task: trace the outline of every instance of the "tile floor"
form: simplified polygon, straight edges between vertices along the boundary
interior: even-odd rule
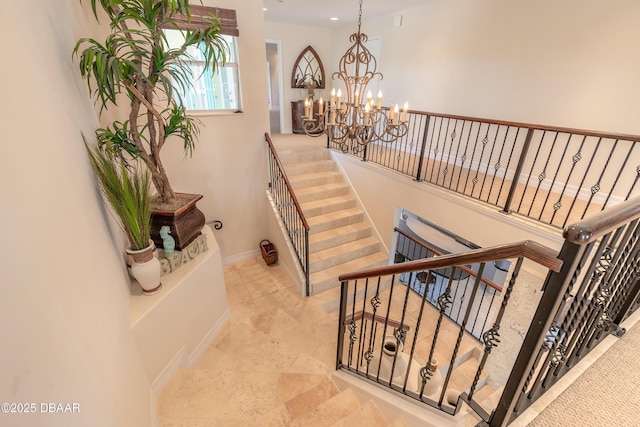
[[[338,292],[303,298],[278,265],[268,268],[260,257],[225,266],[224,271],[231,314],[231,319],[198,362],[192,368],[179,370],[158,398],[158,418],[160,427],[279,426],[290,424],[297,417],[338,392],[329,378],[334,369],[337,332],[337,310],[328,314],[321,305],[328,299],[337,298]]]

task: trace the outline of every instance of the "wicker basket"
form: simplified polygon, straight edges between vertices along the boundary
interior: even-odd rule
[[[260,242],[260,247],[263,259],[268,266],[272,265],[276,263],[278,258],[277,254],[277,250],[274,244],[269,241],[265,239]]]

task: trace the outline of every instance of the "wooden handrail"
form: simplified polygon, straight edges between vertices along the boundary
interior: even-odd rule
[[[397,328],[401,327],[405,331],[410,331],[410,325],[402,324],[398,321],[384,317],[385,316],[377,315],[373,316],[373,314],[365,311],[360,310],[353,315],[349,314],[345,319],[344,324],[346,325],[353,320],[359,320],[363,318],[375,321],[381,323],[386,323],[393,328]]]
[[[407,233],[397,227],[393,230],[406,237],[415,243],[433,252],[437,255],[442,255],[439,251],[419,241],[411,236]],[[503,287],[481,276],[481,281],[487,285],[495,289],[501,293]],[[458,268],[474,277],[477,277],[477,273],[464,265],[458,266],[458,267]]]
[[[581,245],[587,244],[597,239],[603,235],[624,225],[636,219],[640,218],[640,195],[616,205],[571,225],[565,228],[563,235],[566,241],[576,244]]]
[[[536,242],[527,240],[520,242],[478,249],[455,254],[443,255],[421,260],[412,261],[404,263],[365,270],[339,275],[339,282],[367,278],[426,270],[431,270],[449,267],[506,259],[524,257],[550,269],[555,272],[559,272],[563,262],[558,256],[558,252]]]
[[[394,231],[406,237],[415,243],[432,252],[436,255],[442,255],[442,253],[439,249],[422,242],[419,241],[412,236],[407,233],[403,230],[395,226]]]
[[[413,114],[430,116],[483,123],[537,130],[542,130],[579,135],[611,139],[627,140],[636,142],[640,142],[640,135],[636,135],[607,132],[601,132],[590,130],[536,124],[498,120],[458,115],[438,113],[414,110],[408,110],[408,113]]]
[[[288,178],[284,170],[284,168],[279,158],[268,133],[265,133],[265,138],[271,152],[282,174],[282,176],[292,198],[293,202],[300,217],[304,228],[307,231],[311,230],[305,217]]]

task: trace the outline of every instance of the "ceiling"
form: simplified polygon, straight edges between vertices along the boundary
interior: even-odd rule
[[[358,18],[359,0],[263,0],[265,11],[265,20],[270,21],[328,27],[356,23]],[[363,19],[392,14],[398,11],[424,5],[426,0],[363,0]],[[331,17],[337,17],[338,21],[330,21]]]

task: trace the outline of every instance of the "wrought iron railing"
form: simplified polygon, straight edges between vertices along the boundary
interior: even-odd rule
[[[370,143],[366,149],[353,154],[362,159],[413,177],[417,181],[424,181],[500,208],[504,213],[515,213],[560,228],[640,194],[640,136],[599,132],[416,111],[409,111],[408,134],[392,143]]]
[[[532,241],[473,250],[458,254],[443,255],[340,276],[341,292],[336,368],[343,369],[453,415],[459,411],[463,401],[477,415],[483,425],[504,426],[516,417],[570,369],[609,333],[621,334],[620,322],[640,305],[640,197],[635,197],[569,227],[564,231],[565,243],[559,254]],[[482,333],[483,345],[472,366],[474,371],[460,380],[457,365],[465,352],[465,331],[472,312],[470,302],[459,325],[452,325],[444,313],[453,302],[450,285],[438,299],[438,310],[434,312],[424,296],[418,298],[406,285],[399,285],[399,276],[407,273],[412,276],[423,271],[432,276],[437,270],[450,269],[450,284],[465,265],[481,263],[476,278],[469,285],[469,298],[472,302],[478,297],[483,271],[487,263],[506,259],[513,260],[508,282],[501,295],[500,308]],[[493,350],[500,345],[502,323],[512,292],[519,284],[518,278],[524,259],[529,259],[549,269],[543,292],[513,366],[503,366],[510,374],[497,403],[488,408],[475,398],[486,372]],[[443,363],[444,367],[433,368],[434,358]],[[445,340],[445,331],[456,335]]]
[[[453,275],[453,283],[449,283],[452,270],[448,268],[432,271],[430,275],[427,271],[417,272],[413,277],[408,273],[399,275],[400,282],[405,283],[420,296],[424,296],[431,305],[437,308],[439,298],[449,286],[452,304],[443,312],[447,317],[459,325],[463,321],[467,306],[470,302],[467,294],[473,287],[473,282],[477,277],[477,265],[459,266],[459,273]],[[500,300],[502,285],[490,280],[485,277],[481,277],[477,297],[472,305],[471,315],[466,324],[466,331],[479,340],[482,340],[482,334],[486,329],[487,323],[493,319]],[[395,261],[397,263],[427,258],[444,254],[440,249],[418,239],[402,229],[396,227],[394,230],[397,235]],[[485,266],[485,273],[488,267],[495,271],[497,265],[503,269],[504,260]]]
[[[310,296],[309,259],[309,232],[310,228],[297,199],[268,133],[265,133],[265,137],[269,150],[269,189],[275,206],[279,213],[297,257],[301,268],[305,276],[305,295]]]
[[[625,332],[620,326],[621,322],[639,306],[640,284],[640,197],[636,197],[566,228],[564,232],[565,241],[559,256],[565,261],[561,271],[549,275],[545,284],[545,290],[510,376],[497,409],[490,421],[490,425],[501,426],[518,416],[609,334],[621,335]]]

